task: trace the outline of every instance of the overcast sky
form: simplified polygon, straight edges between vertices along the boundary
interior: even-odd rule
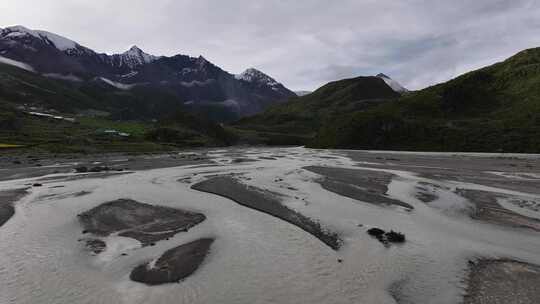
[[[114,53],[122,52],[135,44],[147,52],[157,55],[172,55],[180,53],[195,56],[201,55],[231,73],[238,73],[249,67],[258,68],[294,90],[312,90],[331,80],[384,72],[410,89],[417,89],[449,79],[467,71],[502,60],[525,48],[540,46],[540,0],[289,0],[32,0],[0,0],[0,27],[19,24],[30,28],[48,30],[72,39],[99,52]]]

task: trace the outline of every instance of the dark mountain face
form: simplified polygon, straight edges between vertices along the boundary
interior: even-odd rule
[[[89,92],[88,87],[105,86],[120,95],[133,94],[133,90],[159,92],[160,95],[168,95],[166,106],[155,104],[153,100],[148,100],[149,106],[154,109],[160,109],[166,113],[178,107],[183,107],[193,111],[207,114],[217,120],[228,120],[261,112],[272,104],[296,95],[273,79],[261,72],[251,68],[239,75],[230,74],[210,62],[201,56],[197,58],[181,55],[170,57],[160,57],[147,54],[135,46],[123,54],[110,55],[97,53],[73,41],[49,32],[32,30],[19,26],[0,29],[0,56],[29,65],[39,74],[47,77],[73,81],[78,86]]]
[[[540,149],[540,47],[521,52],[503,62],[468,73],[444,83],[404,95],[395,102],[381,104],[364,112],[358,112],[342,115],[326,123],[318,130],[318,134],[312,145],[318,147],[340,147],[344,148],[443,151],[523,152],[538,153]]]
[[[264,112],[254,116],[245,118],[236,123],[237,128],[255,130],[269,133],[296,134],[303,138],[312,136],[326,120],[356,111],[362,111],[389,100],[396,100],[402,95],[388,85],[385,79],[377,76],[369,76],[367,77],[359,77],[331,82],[311,93],[300,97],[293,97],[286,103],[273,106]]]

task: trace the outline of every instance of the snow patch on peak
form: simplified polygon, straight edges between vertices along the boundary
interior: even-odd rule
[[[235,75],[235,78],[246,82],[264,84],[274,88],[280,85],[277,81],[269,76],[258,70],[254,68],[249,68],[240,74]]]
[[[160,58],[161,57],[148,54],[143,51],[138,47],[134,45],[127,51],[123,53],[118,55],[120,59],[120,65],[122,66],[124,65],[130,68],[134,68],[141,65],[145,64],[150,63]]]
[[[16,37],[24,35],[29,35],[47,41],[52,44],[61,51],[66,51],[72,49],[76,49],[78,45],[77,43],[69,39],[56,34],[45,31],[39,30],[32,30],[20,25],[8,27],[2,30],[2,34],[6,34],[6,37]]]
[[[128,90],[132,89],[135,85],[136,84],[125,84],[113,81],[109,79],[103,77],[99,77],[100,80],[106,83],[111,86],[121,90]]]
[[[379,74],[375,76],[381,79],[391,88],[396,92],[400,93],[404,93],[409,91],[398,82],[394,80],[388,76],[382,73]]]
[[[31,72],[35,72],[35,70],[29,65],[25,63],[7,58],[2,56],[0,56],[0,64],[5,64],[17,67],[24,70]]]

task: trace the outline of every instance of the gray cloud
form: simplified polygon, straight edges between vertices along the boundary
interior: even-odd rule
[[[282,0],[230,0],[226,1],[194,0],[111,0],[3,0],[0,9],[1,26],[21,24],[31,28],[48,30],[75,39],[80,43],[98,51],[110,53],[122,52],[134,44],[155,55],[187,54],[196,56],[200,54],[234,74],[252,66],[261,69],[293,89],[313,89],[325,83],[336,79],[384,72],[413,90],[449,79],[469,70],[499,61],[525,48],[540,46],[540,3],[535,0],[431,0],[343,0],[339,1],[307,0],[286,1]]]

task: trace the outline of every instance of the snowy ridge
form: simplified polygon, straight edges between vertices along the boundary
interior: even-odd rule
[[[386,84],[392,88],[395,92],[402,93],[408,92],[409,91],[398,82],[394,80],[388,76],[382,73],[381,73],[376,76],[376,77],[381,78]]]
[[[271,87],[275,90],[278,88],[275,88],[281,84],[269,76],[258,70],[254,68],[249,68],[240,74],[236,75],[235,76],[236,79],[246,81],[244,82],[257,83],[267,85]]]
[[[61,51],[66,51],[72,49],[76,49],[78,45],[77,43],[69,39],[56,34],[45,31],[39,30],[32,30],[27,28],[23,26],[18,25],[16,26],[12,26],[1,30],[2,36],[6,38],[14,38],[23,37],[29,35],[37,38],[42,39],[52,44]]]
[[[29,65],[25,63],[0,56],[0,62],[1,64],[5,64],[17,67],[24,70],[32,72],[35,72],[35,70]]]
[[[160,58],[161,57],[148,54],[144,52],[139,48],[137,46],[133,46],[127,51],[123,53],[118,55],[120,62],[120,66],[126,66],[130,68],[134,68],[141,65],[145,64],[150,63]]]
[[[128,90],[132,89],[135,85],[136,84],[125,84],[113,81],[109,79],[103,77],[99,77],[100,80],[108,84],[109,85],[121,90]]]

